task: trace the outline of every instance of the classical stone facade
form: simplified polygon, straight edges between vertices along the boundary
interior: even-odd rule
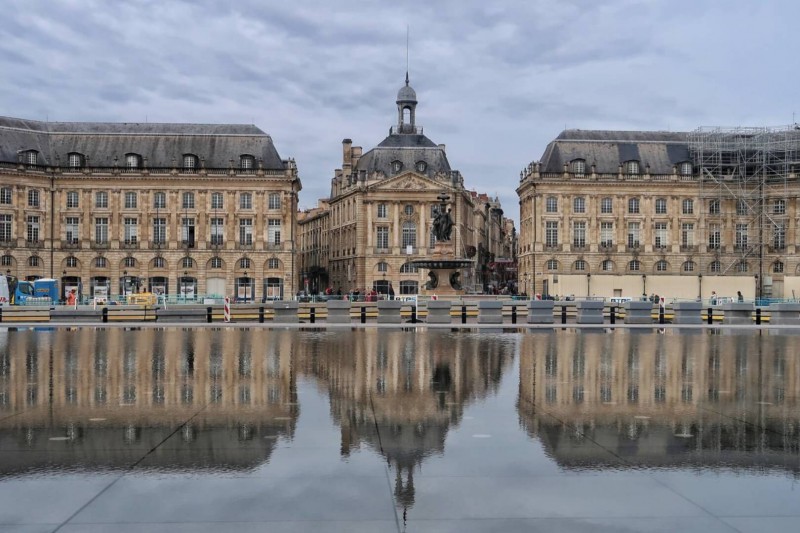
[[[332,180],[330,197],[320,211],[310,212],[301,217],[301,247],[305,272],[317,272],[310,279],[312,293],[330,286],[334,291],[371,290],[387,293],[390,285],[395,294],[417,294],[426,276],[409,262],[429,257],[433,252],[435,242],[430,229],[444,194],[454,224],[451,239],[456,258],[473,259],[475,265],[462,272],[462,280],[469,291],[483,292],[489,282],[488,263],[503,256],[508,224],[497,201],[466,189],[461,173],[451,168],[443,145],[432,142],[416,123],[416,94],[406,80],[397,97],[398,122],[383,141],[365,153],[349,139],[343,140],[343,162]],[[321,223],[327,226],[320,230],[303,227]],[[314,242],[324,242],[328,249],[323,252]],[[316,236],[327,232],[327,239],[322,241]]]
[[[687,299],[736,296],[739,290],[745,298],[789,297],[800,292],[796,251],[800,237],[796,230],[799,212],[796,200],[800,187],[796,178],[800,140],[797,130],[748,132],[722,131],[683,133],[566,130],[549,144],[540,161],[532,163],[521,173],[518,191],[520,202],[520,229],[519,246],[520,282],[539,294],[584,297],[640,297],[644,294]]]
[[[297,195],[302,186],[293,160],[281,160],[269,136],[255,126],[235,125],[77,123],[47,123],[0,117],[0,270],[24,280],[50,276],[60,280],[62,293],[66,287],[78,287],[84,297],[124,295],[146,289],[192,300],[200,295],[231,296],[247,301],[283,297],[285,287],[294,287]]]

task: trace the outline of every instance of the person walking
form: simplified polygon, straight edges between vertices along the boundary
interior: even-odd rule
[[[714,291],[712,291],[710,301],[711,305],[717,305],[717,301],[718,301],[716,292]]]
[[[395,293],[391,281],[389,284],[388,292],[389,300],[394,300],[395,296]]]
[[[743,302],[744,300],[743,296],[741,292],[742,291],[737,291],[737,301],[739,302]]]

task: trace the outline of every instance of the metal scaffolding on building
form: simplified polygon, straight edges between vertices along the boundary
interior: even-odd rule
[[[786,253],[786,236],[790,221],[787,215],[788,183],[795,179],[800,168],[800,127],[794,125],[780,128],[701,128],[689,133],[689,148],[695,175],[699,177],[703,220],[707,237],[708,261],[713,263],[700,267],[718,274],[741,274],[750,273],[756,276],[757,297],[769,297],[771,293],[773,268],[776,261],[775,257]]]

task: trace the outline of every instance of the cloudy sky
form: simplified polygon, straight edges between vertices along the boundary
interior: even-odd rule
[[[791,124],[798,104],[798,26],[800,3],[794,0],[573,0],[532,0],[481,2],[462,0],[387,1],[147,0],[4,0],[0,39],[0,115],[43,120],[154,122],[253,123],[272,135],[281,156],[296,158],[304,185],[300,206],[310,207],[327,194],[334,169],[341,166],[341,140],[346,137],[368,150],[383,139],[396,118],[395,99],[406,70],[406,28],[410,27],[410,76],[419,100],[417,119],[433,142],[446,144],[451,167],[461,171],[469,188],[500,197],[507,214],[518,219],[517,187],[520,168],[541,156],[546,144],[564,128],[690,130],[700,126],[774,126]]]

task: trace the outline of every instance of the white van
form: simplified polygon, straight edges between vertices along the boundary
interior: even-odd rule
[[[10,294],[8,280],[6,276],[0,274],[0,306],[8,306],[11,304],[10,299],[11,295]]]

